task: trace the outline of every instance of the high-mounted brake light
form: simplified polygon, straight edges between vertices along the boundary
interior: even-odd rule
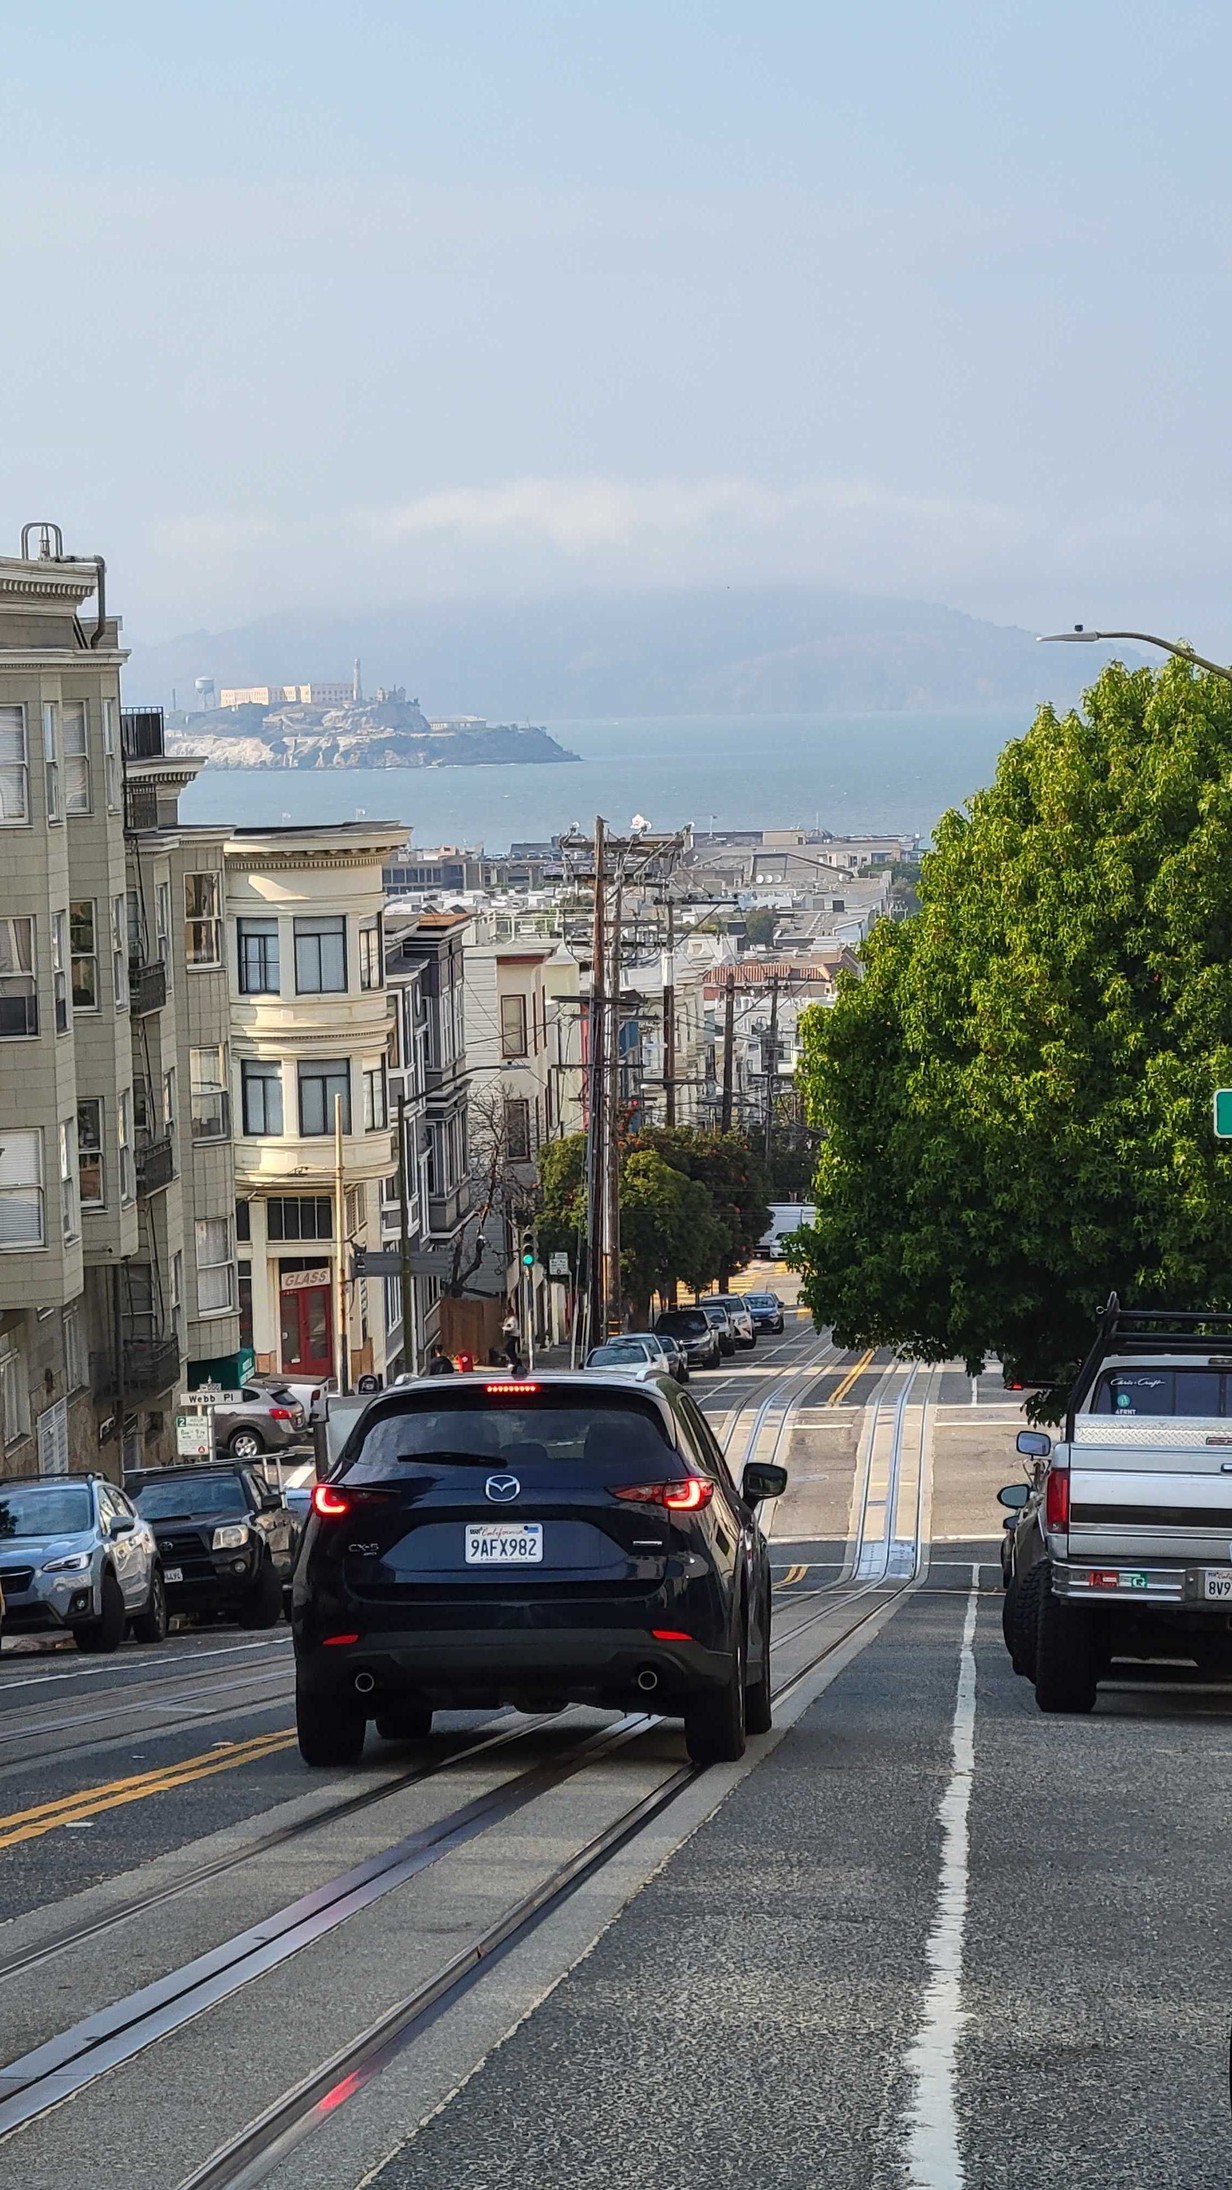
[[[501,1396],[520,1395],[527,1393],[537,1393],[541,1388],[537,1382],[519,1381],[488,1383],[484,1386],[485,1395]]]
[[[311,1503],[314,1513],[324,1517],[339,1517],[346,1514],[350,1509],[350,1500],[329,1483],[316,1483],[311,1494]]]
[[[1067,1532],[1069,1525],[1070,1493],[1070,1476],[1068,1468],[1055,1466],[1050,1469],[1046,1480],[1045,1517],[1047,1529],[1059,1532]]]
[[[714,1484],[704,1477],[690,1476],[680,1480],[632,1486],[613,1487],[612,1496],[628,1502],[656,1504],[676,1511],[697,1511],[708,1505],[712,1499]]]

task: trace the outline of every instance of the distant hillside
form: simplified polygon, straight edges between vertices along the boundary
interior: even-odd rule
[[[983,622],[936,604],[865,599],[801,588],[408,604],[353,616],[297,609],[224,634],[199,632],[153,647],[134,646],[126,686],[132,704],[191,701],[195,677],[213,675],[218,686],[332,678],[358,653],[367,687],[397,682],[416,694],[430,716],[473,713],[497,721],[675,714],[734,714],[1033,706],[1045,696],[1067,704],[1091,680],[1109,649],[1039,649],[1031,632]]]

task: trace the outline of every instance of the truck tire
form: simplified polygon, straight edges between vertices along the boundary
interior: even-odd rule
[[[1010,1584],[1003,1616],[1008,1625],[1007,1644],[1015,1674],[1033,1681],[1036,1670],[1041,1593],[1047,1574],[1047,1562],[1039,1562],[1020,1579],[1016,1579]]]
[[[239,1623],[242,1628],[259,1630],[271,1628],[279,1624],[283,1611],[282,1587],[269,1559],[264,1557],[256,1577],[246,1593],[239,1609]]]
[[[1038,1709],[1044,1713],[1086,1714],[1092,1711],[1096,1702],[1100,1657],[1090,1608],[1066,1602],[1053,1595],[1046,1581],[1041,1581],[1036,1647],[1035,1694]],[[1048,1574],[1047,1562],[1041,1562],[1039,1572]]]

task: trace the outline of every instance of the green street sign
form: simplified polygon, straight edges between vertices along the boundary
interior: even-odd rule
[[[1232,1088],[1219,1088],[1214,1091],[1213,1108],[1214,1134],[1217,1139],[1232,1139]]]

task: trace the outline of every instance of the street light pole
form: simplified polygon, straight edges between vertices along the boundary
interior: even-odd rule
[[[1190,647],[1158,636],[1136,631],[1107,631],[1089,630],[1076,625],[1072,631],[1037,636],[1037,643],[1097,643],[1102,641],[1129,640],[1154,646],[1182,660],[1232,682],[1232,668],[1200,656]]]

